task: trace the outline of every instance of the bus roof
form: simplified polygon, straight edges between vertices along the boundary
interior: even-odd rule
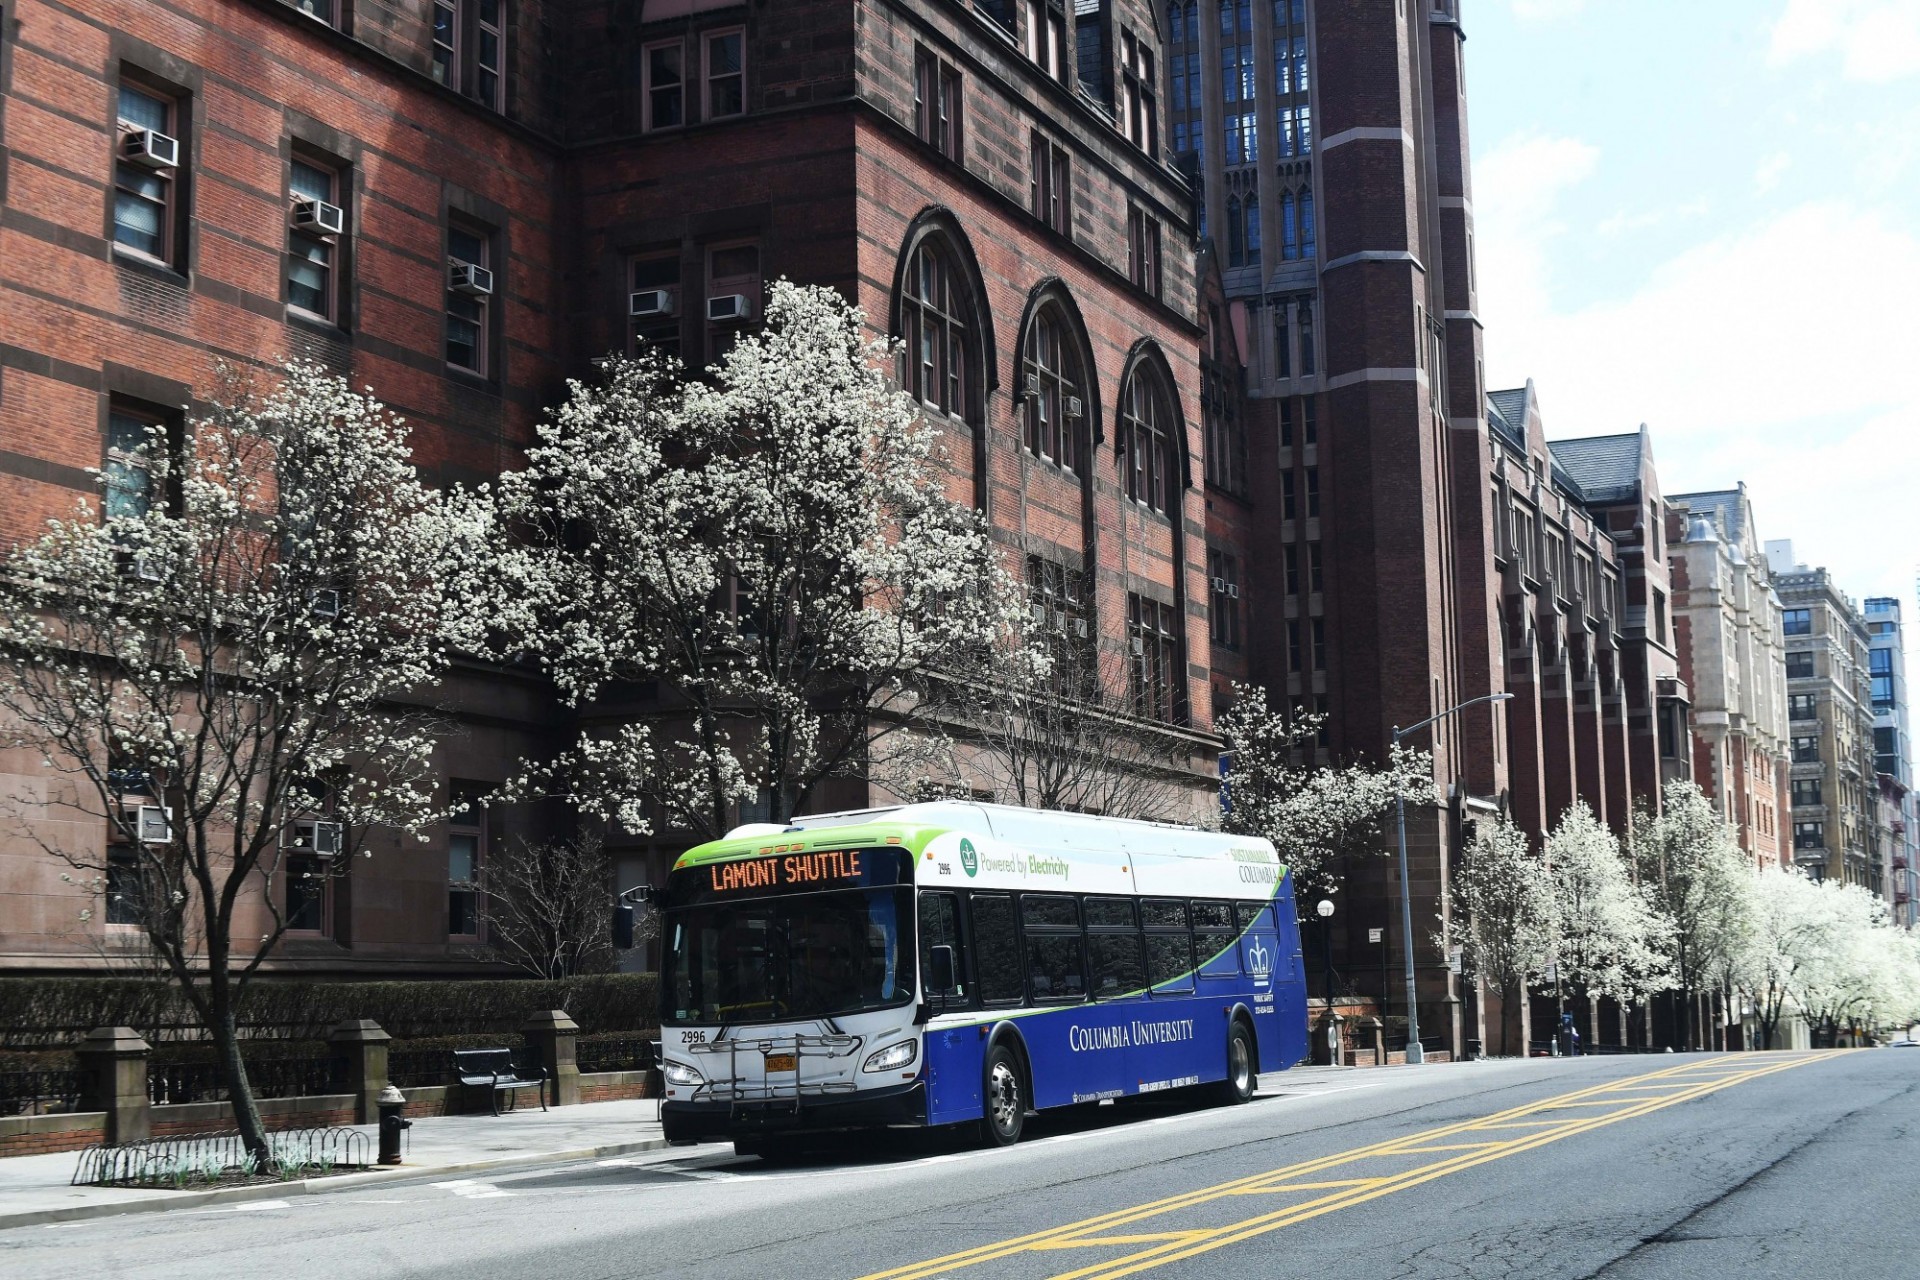
[[[787,824],[749,824],[735,829],[727,837],[691,848],[676,861],[675,870],[777,852],[855,843],[898,844],[920,859],[929,843],[943,835],[955,832],[1004,842],[1039,852],[1060,853],[1097,849],[1116,854],[1153,854],[1163,858],[1223,859],[1234,849],[1257,850],[1274,857],[1273,846],[1262,838],[1226,834],[1170,824],[965,801],[938,801],[795,817]],[[813,832],[832,833],[824,840],[807,838]]]

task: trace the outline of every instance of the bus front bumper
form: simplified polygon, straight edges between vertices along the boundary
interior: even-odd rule
[[[840,1095],[746,1101],[664,1101],[660,1110],[665,1139],[671,1142],[715,1141],[773,1133],[815,1133],[858,1128],[925,1124],[927,1112],[924,1080]]]

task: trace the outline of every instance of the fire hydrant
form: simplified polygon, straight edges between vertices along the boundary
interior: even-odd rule
[[[412,1122],[402,1117],[406,1099],[397,1087],[387,1084],[376,1101],[379,1114],[378,1163],[383,1166],[400,1164],[402,1135],[404,1130],[411,1128]]]

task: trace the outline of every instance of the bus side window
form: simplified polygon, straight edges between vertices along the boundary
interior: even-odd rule
[[[988,1004],[1018,1002],[1023,998],[1025,985],[1019,939],[1011,896],[1003,894],[977,894],[971,894],[969,905],[972,925],[973,949],[980,999]]]
[[[1147,982],[1159,995],[1190,994],[1194,990],[1192,943],[1193,937],[1189,924],[1187,903],[1171,899],[1146,899],[1141,902],[1141,911],[1146,933]]]
[[[1141,937],[1135,920],[1135,904],[1131,899],[1091,897],[1085,900],[1089,961],[1092,979],[1092,995],[1096,1000],[1117,998],[1140,993],[1145,984]]]
[[[1082,953],[1082,935],[1076,901],[1071,896],[1022,894],[1021,913],[1024,925],[1030,995],[1035,1003],[1079,1002],[1086,998],[1086,979]]]
[[[967,973],[960,931],[957,894],[948,892],[921,893],[918,905],[920,967],[923,997],[951,1004],[965,1004],[967,992]],[[942,944],[953,949],[956,988],[948,992],[927,991],[925,984],[932,947]]]
[[[1210,901],[1195,901],[1192,906],[1195,935],[1195,961],[1202,970],[1202,976],[1221,977],[1237,974],[1240,968],[1233,913],[1229,903]]]

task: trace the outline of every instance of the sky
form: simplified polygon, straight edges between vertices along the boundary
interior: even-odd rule
[[[1463,2],[1479,297],[1489,388],[1536,384],[1549,439],[1648,429],[1665,493],[1748,486],[1761,539],[1792,538],[1797,561],[1829,567],[1850,596],[1895,595],[1905,602],[1911,644],[1920,553],[1920,438],[1920,0],[1467,0]]]

